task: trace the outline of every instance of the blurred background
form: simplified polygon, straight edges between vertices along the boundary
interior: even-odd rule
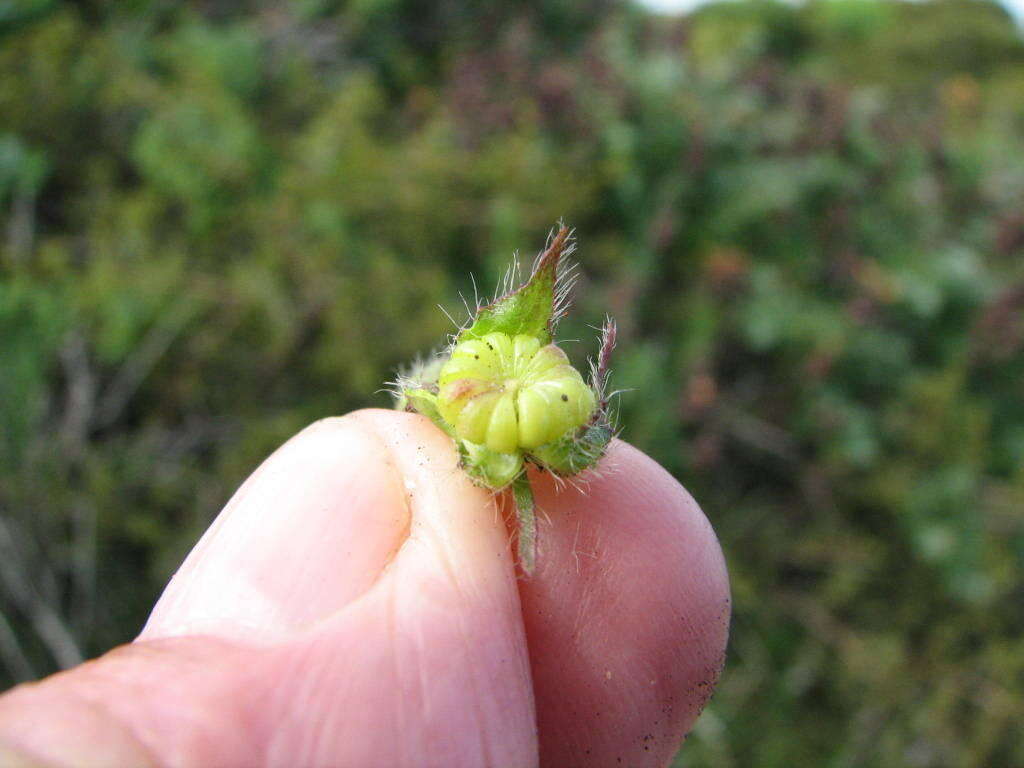
[[[452,327],[437,304],[463,318],[461,295],[490,292],[516,250],[531,258],[559,217],[577,229],[583,273],[576,310],[563,329],[578,362],[595,347],[593,325],[610,312],[621,326],[613,386],[634,389],[620,399],[623,436],[655,456],[691,490],[717,528],[731,569],[735,612],[727,669],[678,766],[1024,766],[1024,58],[1024,37],[1007,8],[984,0],[727,2],[670,14],[621,0],[203,2],[9,0],[0,4],[0,688],[68,666],[133,637],[172,571],[240,482],[274,448],[315,418],[390,402],[380,389],[402,363],[437,344]]]

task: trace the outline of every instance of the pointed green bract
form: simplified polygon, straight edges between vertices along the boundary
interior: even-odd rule
[[[524,335],[535,337],[544,345],[550,343],[552,335],[558,265],[568,237],[568,230],[563,227],[542,256],[529,281],[519,289],[487,306],[480,309],[472,324],[461,332],[457,338],[457,343],[469,339],[480,338],[489,333],[500,332],[509,336]]]

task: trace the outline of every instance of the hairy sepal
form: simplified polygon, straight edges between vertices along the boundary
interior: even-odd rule
[[[540,466],[560,476],[569,477],[594,467],[602,457],[614,434],[610,426],[604,422],[583,427],[580,431],[534,449],[531,453],[531,459]]]
[[[522,452],[508,453],[496,452],[484,445],[464,440],[458,440],[462,466],[475,483],[492,490],[500,490],[511,484],[523,473],[524,465]]]
[[[452,439],[456,439],[454,428],[442,417],[438,408],[437,395],[429,390],[422,388],[403,391],[404,403],[404,410],[419,413],[429,419]]]
[[[540,258],[529,280],[520,288],[479,310],[472,324],[460,332],[456,338],[456,344],[469,339],[480,338],[490,333],[501,332],[511,337],[525,335],[537,338],[542,346],[551,342],[556,311],[555,300],[559,264],[569,238],[569,229],[562,227]]]

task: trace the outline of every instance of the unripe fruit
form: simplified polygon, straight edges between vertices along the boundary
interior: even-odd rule
[[[563,351],[553,343],[542,347],[537,338],[524,335],[509,336],[498,331],[476,339],[470,339],[456,345],[448,362],[442,367],[439,378],[438,408],[445,420],[453,425],[458,438],[484,445],[498,453],[511,453],[519,449],[532,449],[553,441],[582,426],[589,420],[596,406],[595,396],[578,371],[572,367]]]

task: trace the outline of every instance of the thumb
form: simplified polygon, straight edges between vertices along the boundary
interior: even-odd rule
[[[418,416],[367,411],[313,425],[276,452],[241,488],[174,577],[137,642],[86,666],[0,698],[0,741],[27,758],[55,764],[159,764],[514,765],[535,765],[537,748],[529,668],[507,532],[490,495],[472,486],[458,469],[450,442]]]

